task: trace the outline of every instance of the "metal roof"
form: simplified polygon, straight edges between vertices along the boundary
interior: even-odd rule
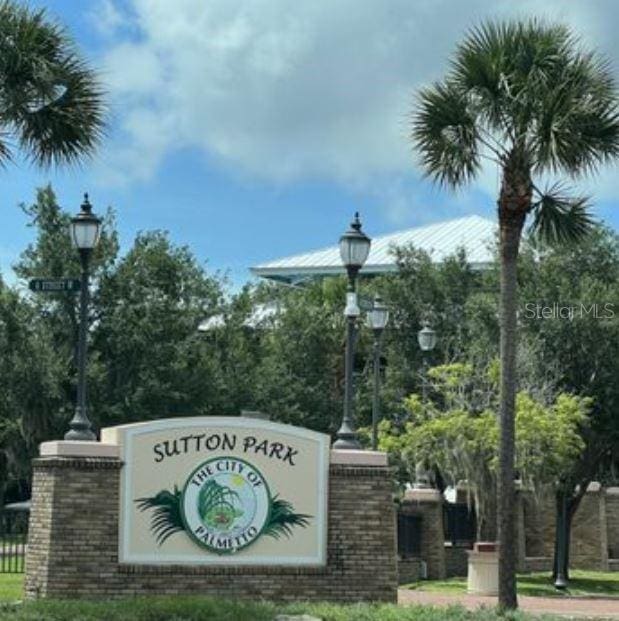
[[[5,504],[2,509],[5,511],[30,511],[31,507],[31,500],[27,500],[25,501],[15,502],[13,503]]]
[[[434,262],[440,262],[456,253],[461,248],[465,250],[468,262],[475,268],[485,268],[494,261],[492,248],[497,229],[496,223],[489,219],[476,215],[418,227],[377,237],[372,240],[369,256],[361,272],[366,275],[393,272],[397,270],[392,248],[411,245],[428,253]],[[253,274],[264,278],[291,283],[311,278],[345,273],[340,257],[338,245],[332,247],[279,259],[250,268]]]
[[[262,304],[258,304],[254,306],[250,314],[243,323],[243,326],[254,329],[260,328],[264,326],[279,313],[279,306],[277,302],[269,302]],[[226,325],[226,320],[223,314],[217,314],[203,320],[199,324],[197,330],[202,333],[206,333],[211,332]]]

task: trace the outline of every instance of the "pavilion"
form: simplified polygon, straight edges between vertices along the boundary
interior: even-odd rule
[[[439,263],[461,249],[465,251],[468,263],[475,269],[484,269],[493,263],[497,226],[494,221],[477,215],[465,217],[417,227],[373,238],[369,256],[361,271],[363,275],[376,275],[398,271],[392,248],[410,246],[428,253],[433,261]],[[251,273],[262,278],[287,284],[299,284],[304,281],[333,275],[346,274],[340,259],[338,244],[327,248],[273,260],[250,268]]]

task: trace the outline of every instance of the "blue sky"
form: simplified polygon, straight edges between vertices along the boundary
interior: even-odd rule
[[[476,184],[456,195],[438,189],[422,178],[406,138],[407,116],[416,88],[444,74],[450,52],[468,27],[485,18],[535,14],[565,21],[581,34],[586,44],[599,47],[619,70],[619,52],[613,42],[619,7],[613,0],[546,0],[542,13],[534,1],[442,0],[411,2],[407,0],[316,0],[299,4],[284,0],[48,0],[31,0],[67,26],[109,90],[111,117],[109,136],[94,160],[80,169],[40,172],[21,162],[1,170],[0,267],[4,276],[32,235],[17,204],[34,200],[36,187],[51,182],[63,207],[77,212],[83,191],[89,191],[95,210],[115,207],[124,250],[139,230],[165,229],[176,243],[187,244],[210,269],[228,272],[237,285],[249,278],[248,266],[335,243],[357,209],[370,236],[473,213],[494,217],[497,171],[485,170]],[[583,184],[583,190],[594,194],[597,215],[619,229],[619,190],[616,167]]]

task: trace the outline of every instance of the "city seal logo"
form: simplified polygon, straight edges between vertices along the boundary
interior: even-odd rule
[[[262,533],[269,520],[271,508],[271,498],[267,482],[257,468],[243,460],[231,457],[219,457],[204,462],[191,474],[186,483],[182,494],[181,509],[186,531],[199,545],[219,554],[235,552],[253,543]]]
[[[313,516],[296,512],[292,504],[276,495],[272,496],[268,483],[260,471],[248,461],[232,456],[223,456],[207,460],[194,469],[186,480],[182,490],[175,484],[172,491],[162,490],[150,497],[135,499],[139,511],[152,511],[150,529],[158,546],[162,545],[174,534],[184,532],[197,544],[208,551],[219,555],[233,553],[249,546],[262,536],[268,536],[276,539],[292,537],[295,528],[306,528]]]

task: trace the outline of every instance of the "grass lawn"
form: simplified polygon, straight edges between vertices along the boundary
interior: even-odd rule
[[[305,604],[281,605],[264,602],[238,602],[201,597],[159,597],[139,598],[130,600],[93,602],[44,600],[22,604],[14,603],[22,597],[23,574],[0,574],[0,621],[106,621],[207,621],[272,621],[278,613],[313,615],[325,621],[527,621],[534,619],[522,613],[501,617],[492,610],[469,612],[460,607],[453,607],[446,610],[427,607],[361,604],[357,605]],[[549,621],[554,617],[545,617]]]
[[[532,621],[540,618],[517,612],[501,616],[491,609],[470,612],[460,607],[445,609],[415,606],[378,605],[362,604],[355,605],[309,604],[280,605],[263,602],[237,602],[210,598],[188,597],[152,597],[140,599],[106,602],[48,601],[31,602],[24,604],[0,604],[0,621],[200,621],[273,621],[277,614],[284,613],[294,615],[310,614],[324,621]],[[560,621],[565,618],[546,616],[544,621]]]
[[[24,575],[22,574],[1,573],[0,576],[0,602],[14,601],[22,599],[22,591]]]
[[[619,597],[619,572],[601,572],[577,570],[570,570],[569,588],[564,594],[572,596],[592,596]],[[563,593],[555,589],[549,577],[549,573],[522,574],[518,576],[518,594],[529,596],[564,597]],[[406,586],[405,588],[416,589],[433,592],[461,594],[466,592],[466,578],[453,578],[440,581],[421,581]]]
[[[265,602],[239,602],[202,597],[154,597],[115,601],[101,601],[95,602],[44,600],[24,603],[14,603],[22,597],[23,574],[0,574],[0,621],[104,621],[236,621],[271,621],[280,613],[313,615],[324,621],[533,621],[534,617],[521,612],[500,616],[492,608],[470,612],[458,606],[440,609],[430,607],[362,604],[355,605],[311,604],[302,603],[282,605]],[[619,574],[611,575],[592,572],[573,572],[578,577],[575,581],[588,587],[587,593],[609,593],[608,582],[613,583],[614,594],[619,594]],[[425,582],[420,585],[437,591],[459,593],[464,591],[464,580],[449,580],[440,582]],[[547,594],[547,575],[526,576],[528,585],[533,589],[539,580],[538,593],[528,592],[525,594]],[[560,621],[561,617],[543,616],[544,621]],[[523,594],[523,581],[518,583]],[[602,585],[604,591],[594,590]]]

